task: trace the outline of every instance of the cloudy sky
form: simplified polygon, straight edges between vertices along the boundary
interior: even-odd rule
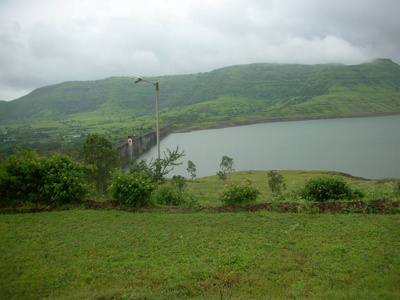
[[[293,63],[332,63],[357,64],[379,57],[389,58],[400,64],[400,0],[129,0],[0,0],[0,100],[12,100],[22,96],[39,87],[71,80],[93,80],[116,76],[152,76],[199,73],[230,65],[260,62]]]

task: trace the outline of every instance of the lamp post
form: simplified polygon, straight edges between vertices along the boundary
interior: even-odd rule
[[[160,141],[159,122],[159,86],[158,82],[154,82],[145,80],[140,77],[134,76],[130,77],[135,80],[135,84],[140,83],[138,82],[142,81],[155,85],[156,95],[156,135],[157,143],[158,157],[158,161],[160,161]]]

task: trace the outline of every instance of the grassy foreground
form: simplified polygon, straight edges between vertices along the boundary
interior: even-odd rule
[[[34,214],[0,215],[0,299],[33,299],[37,298],[64,299],[175,299],[191,298],[198,299],[273,299],[299,298],[322,299],[400,299],[400,215],[284,214],[262,211],[254,213],[177,213],[171,214],[160,212],[134,213],[119,211],[70,210],[66,211]]]

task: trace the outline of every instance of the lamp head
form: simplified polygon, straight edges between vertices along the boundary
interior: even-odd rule
[[[130,77],[135,80],[135,84],[143,80],[142,79],[141,77],[134,76]]]

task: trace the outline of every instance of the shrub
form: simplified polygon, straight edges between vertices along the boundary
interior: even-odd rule
[[[3,206],[12,204],[29,202],[34,203],[55,203],[60,204],[69,203],[80,200],[87,194],[89,188],[84,184],[86,175],[94,170],[89,165],[76,163],[70,158],[60,154],[56,154],[49,158],[40,156],[30,149],[26,150],[18,148],[14,154],[4,160],[0,167],[0,184],[1,202]]]
[[[316,178],[313,178],[307,181],[305,186],[301,192],[302,197],[309,200],[320,202],[331,200],[335,200],[352,199],[358,197],[362,197],[361,191],[354,192],[349,186],[342,178],[326,177],[320,177]]]
[[[193,199],[191,199],[190,195],[187,193],[182,189],[175,185],[169,185],[165,184],[161,186],[154,192],[153,198],[157,203],[161,205],[172,206],[177,206],[185,204],[192,202]]]
[[[246,204],[256,200],[259,195],[261,194],[259,190],[252,186],[252,181],[248,179],[244,181],[239,185],[225,185],[225,187],[221,192],[220,190],[218,198],[224,205]]]
[[[85,175],[94,173],[95,168],[82,163],[80,164],[73,162],[72,158],[60,154],[56,154],[44,162],[46,173],[44,176],[43,195],[46,198],[54,202],[62,204],[74,202],[81,200],[87,193],[88,189],[85,183]]]
[[[180,189],[181,189],[185,188],[187,184],[186,179],[186,178],[180,175],[174,175],[171,182],[174,186],[175,185]]]
[[[283,189],[287,188],[286,187],[283,176],[276,171],[274,170],[272,170],[268,172],[268,184],[272,192],[281,193]]]
[[[226,173],[222,172],[224,171],[220,171],[215,174],[219,177],[219,179],[224,181],[225,179],[226,181],[227,177]]]
[[[129,204],[135,207],[140,207],[148,205],[151,194],[156,187],[156,183],[151,180],[149,176],[143,173],[126,173],[120,171],[113,173],[112,179],[112,183],[108,190],[116,202]]]

